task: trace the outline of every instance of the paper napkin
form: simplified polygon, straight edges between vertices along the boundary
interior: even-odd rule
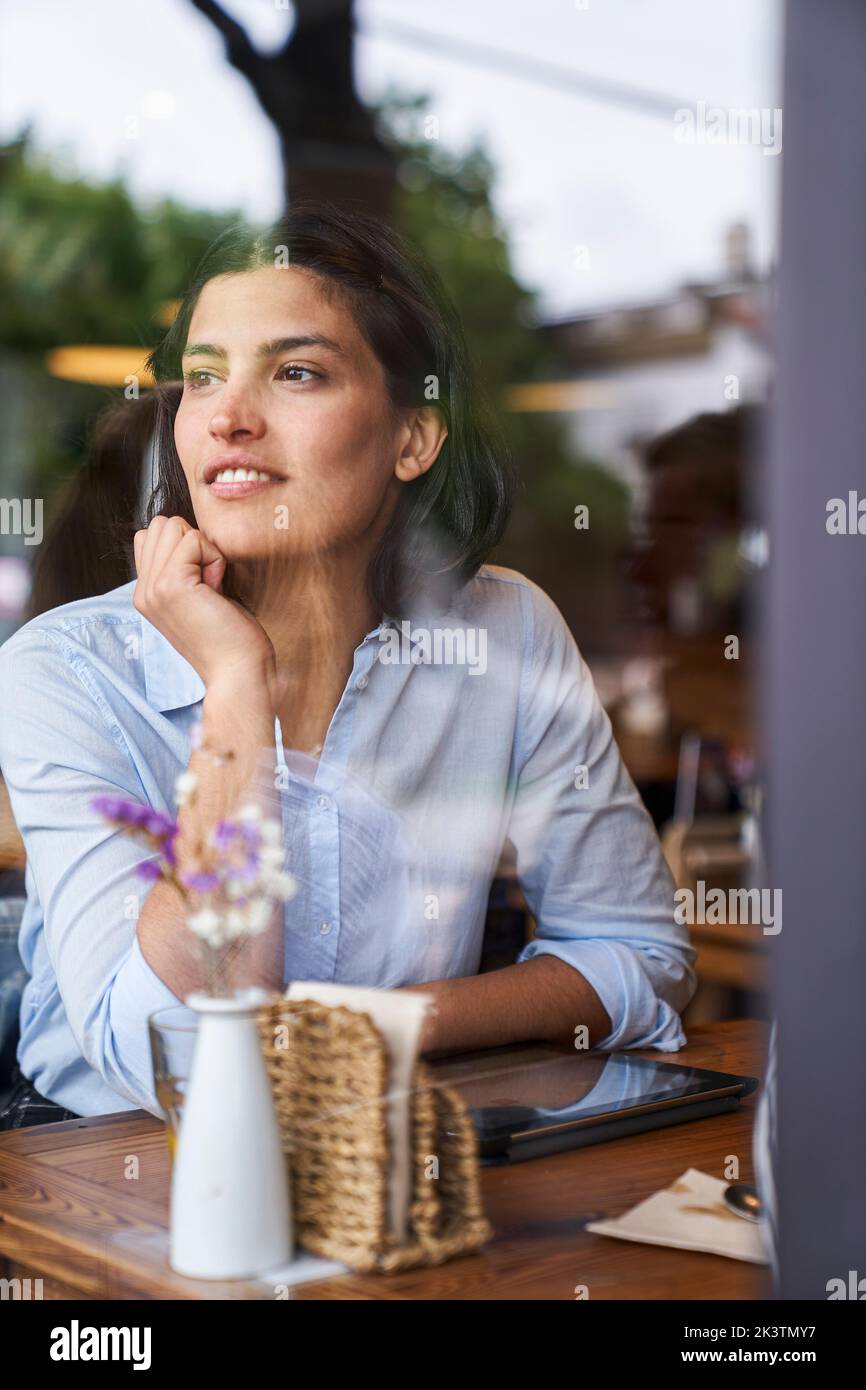
[[[669,1187],[650,1196],[620,1217],[590,1223],[584,1228],[590,1232],[635,1241],[703,1251],[760,1264],[769,1263],[764,1245],[763,1223],[753,1223],[725,1207],[722,1196],[729,1183],[691,1168],[684,1173]]]
[[[285,993],[289,1000],[313,999],[325,1005],[344,1006],[355,1011],[367,1013],[382,1034],[389,1051],[391,1067],[388,1100],[388,1121],[392,1160],[389,1182],[389,1205],[390,1227],[400,1243],[406,1236],[411,1190],[410,1092],[426,1012],[433,1002],[430,996],[422,992],[388,990],[319,982],[293,982]]]

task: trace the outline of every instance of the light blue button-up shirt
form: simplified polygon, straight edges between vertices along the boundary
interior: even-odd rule
[[[559,611],[538,587],[516,572],[487,566],[439,611],[432,601],[409,619],[386,619],[361,642],[318,761],[283,748],[275,725],[274,767],[289,868],[300,887],[284,909],[285,978],[392,986],[477,973],[490,885],[507,841],[515,848],[518,877],[538,927],[519,959],[552,953],[579,971],[597,992],[613,1024],[600,1049],[651,1047],[674,1052],[686,1042],[679,1019],[697,984],[687,929],[674,921],[674,889],[653,825],[623,765],[589,671]],[[188,763],[205,688],[195,670],[132,605],[133,582],[100,596],[63,605],[27,623],[0,648],[0,763],[27,854],[27,903],[19,949],[31,977],[22,1000],[19,1065],[42,1095],[82,1115],[140,1107],[162,1114],[154,1094],[147,1033],[147,1015],[178,1001],[140,953],[135,927],[145,886],[135,871],[149,851],[101,821],[89,804],[99,792],[121,793],[173,813],[173,781]]]

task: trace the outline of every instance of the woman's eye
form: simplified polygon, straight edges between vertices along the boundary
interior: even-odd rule
[[[279,370],[280,373],[303,373],[307,379],[311,379],[316,378],[319,374],[299,364],[284,364]],[[300,381],[300,377],[294,376],[291,380]]]
[[[194,369],[184,374],[184,383],[192,389],[208,384],[200,379],[204,377],[213,378],[214,374],[204,369]]]

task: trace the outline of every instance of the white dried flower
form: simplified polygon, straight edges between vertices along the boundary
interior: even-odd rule
[[[187,916],[187,924],[192,932],[213,947],[221,946],[223,938],[223,925],[219,914],[210,908],[204,908]]]
[[[230,908],[227,912],[225,917],[226,933],[228,939],[233,940],[245,934],[247,927],[247,922],[244,913],[238,908]]]
[[[279,821],[272,819],[264,819],[259,827],[263,843],[272,846],[282,843],[282,827]]]
[[[253,901],[250,905],[247,912],[247,926],[250,934],[258,934],[268,929],[273,913],[273,905],[266,899],[260,898]]]
[[[195,774],[189,771],[185,771],[176,778],[174,788],[176,801],[178,805],[186,804],[191,796],[198,790],[198,779]]]
[[[267,868],[278,869],[282,867],[285,857],[285,852],[282,845],[271,845],[263,845],[259,852],[259,860],[262,865]]]
[[[284,901],[291,899],[297,891],[297,881],[289,872],[276,872],[268,875],[265,879],[267,891],[275,897]]]

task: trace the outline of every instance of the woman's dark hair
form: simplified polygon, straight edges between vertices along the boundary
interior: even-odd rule
[[[217,239],[200,263],[170,329],[148,361],[156,383],[155,451],[158,473],[147,511],[148,523],[157,514],[179,515],[195,525],[190,494],[174,441],[174,421],[182,391],[181,361],[192,315],[201,290],[214,276],[268,267],[302,268],[319,276],[323,293],[344,302],[383,368],[392,408],[434,405],[440,408],[449,432],[437,460],[425,474],[402,487],[399,503],[370,565],[367,578],[369,593],[385,613],[396,614],[400,603],[428,575],[446,570],[460,585],[472,577],[503,533],[513,501],[514,478],[510,455],[473,377],[460,319],[436,272],[385,222],[367,213],[344,211],[332,203],[308,202],[294,206],[287,215],[262,234],[231,227]]]

